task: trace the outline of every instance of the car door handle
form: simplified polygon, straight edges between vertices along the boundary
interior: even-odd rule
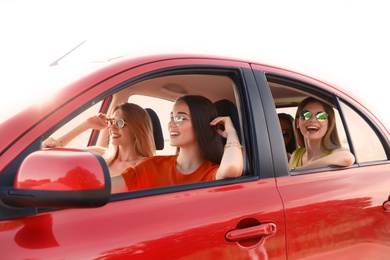
[[[229,241],[233,242],[235,241],[239,241],[249,239],[260,238],[266,236],[273,235],[276,231],[276,225],[273,223],[263,223],[258,225],[250,227],[231,230],[226,233],[225,238]]]

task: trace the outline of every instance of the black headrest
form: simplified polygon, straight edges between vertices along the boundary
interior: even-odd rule
[[[158,117],[158,116],[154,110],[150,108],[149,108],[144,109],[147,111],[152,122],[154,139],[156,148],[158,150],[163,150],[164,148],[164,140],[161,125],[160,121]]]
[[[239,137],[240,138],[241,138],[240,131],[239,117],[237,107],[230,101],[226,99],[224,99],[214,102],[216,108],[219,116],[229,116],[231,119]]]

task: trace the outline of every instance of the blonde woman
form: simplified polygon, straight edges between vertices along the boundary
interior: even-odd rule
[[[336,127],[334,111],[331,106],[314,98],[310,97],[303,100],[298,106],[295,119],[295,127],[298,129],[295,132],[295,137],[299,148],[293,152],[289,164],[290,169],[294,169],[296,168],[303,169],[316,167],[335,166],[349,166],[353,164],[355,160],[354,156],[348,149],[342,148]]]
[[[145,109],[133,103],[124,103],[115,107],[112,114],[112,117],[108,117],[104,114],[99,114],[88,119],[63,136],[56,139],[50,137],[42,143],[42,148],[63,147],[80,134],[89,129],[103,130],[107,127],[110,139],[108,148],[97,146],[92,146],[85,148],[98,153],[106,160],[109,167],[111,177],[121,174],[126,169],[135,165],[144,158],[155,155],[156,150],[154,141],[152,124],[149,116]]]

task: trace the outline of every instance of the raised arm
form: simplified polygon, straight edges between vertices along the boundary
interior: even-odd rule
[[[92,117],[83,122],[67,133],[60,137],[55,139],[52,137],[50,137],[42,142],[42,148],[64,147],[76,137],[85,131],[92,128],[92,129],[101,130],[107,127],[107,118],[105,114],[99,114],[97,115]]]
[[[238,177],[242,175],[243,167],[243,149],[240,143],[237,132],[235,129],[230,117],[218,117],[209,124],[216,125],[220,124],[224,125],[224,131],[220,130],[221,129],[217,130],[219,134],[223,137],[227,139],[223,155],[220,166],[216,174],[216,179],[233,178]]]

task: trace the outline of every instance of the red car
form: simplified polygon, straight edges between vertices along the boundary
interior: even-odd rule
[[[338,87],[292,71],[256,63],[217,57],[182,55],[166,55],[137,58],[121,57],[97,64],[84,64],[93,66],[89,70],[79,69],[85,75],[66,79],[67,83],[50,97],[5,120],[0,125],[0,252],[2,259],[329,259],[387,259],[390,254],[390,133],[377,117],[356,96]],[[107,113],[120,101],[126,100],[154,110],[158,118],[154,126],[161,126],[162,131],[156,134],[158,154],[170,154],[175,151],[165,142],[169,139],[165,131],[174,99],[184,94],[201,94],[218,104],[233,120],[239,133],[244,150],[244,172],[240,178],[157,188],[111,195],[111,186],[108,168],[102,157],[81,148],[100,143],[104,137],[95,131],[87,132],[65,148],[41,150],[41,142],[49,137],[58,135],[87,118],[100,112]],[[332,105],[337,116],[337,126],[344,146],[354,154],[356,162],[350,167],[329,167],[289,171],[285,148],[277,113],[282,112],[294,115],[299,102],[309,96],[313,96]],[[67,181],[67,185],[56,185],[59,179]]]

